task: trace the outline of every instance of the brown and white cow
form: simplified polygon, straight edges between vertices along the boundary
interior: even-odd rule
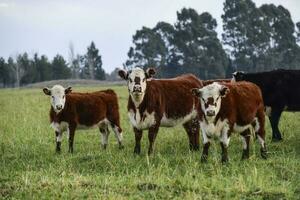
[[[140,68],[135,68],[127,72],[123,70],[119,70],[119,76],[127,81],[128,91],[129,91],[128,110],[129,118],[134,130],[136,143],[133,152],[139,154],[141,150],[140,143],[143,130],[149,129],[148,135],[149,143],[148,154],[151,154],[153,150],[153,145],[160,126],[165,127],[172,127],[182,123],[188,135],[190,148],[193,150],[199,149],[199,126],[197,108],[199,105],[199,100],[186,90],[190,90],[195,87],[202,87],[202,83],[193,75],[184,75],[170,79],[151,79],[155,73],[155,69],[149,68],[146,72]]]
[[[208,150],[211,142],[211,138],[215,137],[219,138],[222,151],[222,162],[228,161],[227,149],[232,131],[234,132],[240,133],[243,139],[243,150],[242,159],[247,159],[249,156],[249,144],[251,132],[249,129],[253,127],[260,143],[261,147],[261,157],[267,159],[267,154],[265,142],[265,130],[264,128],[265,124],[264,105],[261,92],[258,86],[252,83],[247,82],[233,83],[219,83],[215,82],[200,89],[198,88],[193,89],[192,92],[194,95],[198,96],[201,102],[200,119],[200,125],[203,137],[204,146],[201,161],[206,161],[208,156]]]
[[[67,130],[69,137],[69,152],[73,153],[73,144],[75,132],[76,129],[94,127],[98,127],[102,135],[102,144],[104,149],[106,148],[108,141],[108,137],[109,133],[108,126],[111,126],[119,143],[119,147],[122,148],[122,130],[120,126],[119,111],[117,96],[114,91],[109,89],[107,90],[88,93],[71,93],[71,87],[65,88],[60,85],[56,85],[51,88],[43,88],[43,92],[50,97],[51,106],[50,111],[50,122],[52,127],[55,131],[56,137],[56,152],[60,152],[61,150],[62,133]]]

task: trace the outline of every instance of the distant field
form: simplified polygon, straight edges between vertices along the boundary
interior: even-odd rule
[[[229,155],[230,163],[226,165],[220,164],[220,150],[219,143],[215,141],[210,150],[209,160],[207,164],[200,164],[200,152],[189,152],[187,137],[182,127],[170,128],[161,128],[157,137],[155,145],[155,152],[153,156],[147,157],[148,136],[144,134],[142,146],[142,154],[138,156],[133,156],[134,136],[127,115],[126,108],[128,96],[125,86],[110,86],[118,93],[120,102],[121,122],[124,133],[124,141],[125,149],[119,150],[113,132],[109,138],[109,145],[106,151],[102,150],[100,146],[100,135],[97,129],[77,131],[75,135],[74,154],[67,153],[67,140],[65,134],[62,143],[62,151],[60,155],[55,154],[55,142],[54,131],[50,128],[48,114],[50,105],[49,98],[43,94],[42,89],[10,89],[0,90],[0,199],[76,199],[80,198],[95,199],[300,199],[300,113],[284,113],[281,120],[280,127],[284,135],[284,141],[280,143],[271,143],[271,130],[268,122],[266,127],[269,156],[269,160],[261,160],[259,153],[259,146],[257,141],[251,141],[250,160],[241,162],[242,143],[237,135],[233,135],[229,148]],[[109,87],[74,87],[73,91],[93,91]]]

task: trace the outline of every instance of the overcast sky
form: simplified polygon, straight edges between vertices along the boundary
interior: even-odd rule
[[[176,20],[176,12],[184,7],[196,9],[200,13],[207,11],[212,14],[213,17],[217,19],[219,36],[222,30],[222,24],[221,17],[224,0],[134,0],[68,0],[0,0],[0,57],[14,56],[18,53],[28,52],[31,57],[36,52],[47,55],[51,59],[57,54],[61,54],[68,60],[69,43],[72,42],[76,53],[84,54],[91,41],[94,41],[102,56],[103,66],[106,72],[111,72],[114,68],[119,67],[126,61],[129,48],[132,44],[132,35],[143,26],[154,27],[158,21],[165,21],[173,24]],[[253,0],[257,6],[266,3],[273,3],[277,5],[281,4],[290,11],[294,22],[300,21],[300,0]]]

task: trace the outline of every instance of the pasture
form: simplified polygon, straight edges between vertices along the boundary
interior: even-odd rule
[[[55,140],[54,131],[50,127],[48,114],[50,106],[49,97],[45,96],[41,89],[0,89],[0,199],[76,199],[80,198],[95,199],[235,199],[300,199],[300,113],[284,113],[281,119],[280,128],[283,133],[284,141],[280,143],[271,143],[271,132],[269,121],[266,119],[267,146],[269,153],[269,160],[261,160],[258,142],[251,140],[250,153],[250,159],[246,161],[241,161],[242,143],[238,135],[233,135],[229,148],[229,163],[225,165],[220,164],[220,151],[219,142],[215,141],[210,149],[208,163],[204,164],[200,163],[200,152],[190,152],[188,148],[188,140],[186,134],[181,126],[174,128],[161,128],[156,139],[154,155],[147,157],[148,137],[145,131],[142,141],[142,152],[140,156],[133,155],[134,137],[132,129],[127,116],[127,105],[128,93],[125,86],[111,86],[118,93],[121,117],[121,125],[124,131],[124,143],[125,149],[119,151],[116,139],[111,131],[107,150],[101,149],[99,129],[80,130],[75,133],[74,148],[74,154],[67,153],[68,146],[66,137],[64,133],[62,144],[62,151],[61,155],[55,154]],[[105,87],[74,87],[72,91],[92,91],[109,88]]]

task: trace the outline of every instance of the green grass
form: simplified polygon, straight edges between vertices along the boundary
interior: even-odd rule
[[[208,164],[200,164],[200,152],[189,152],[187,136],[182,127],[170,128],[161,128],[157,137],[155,145],[155,152],[153,156],[147,157],[148,138],[145,131],[142,144],[142,152],[140,156],[133,156],[134,138],[133,132],[128,120],[126,108],[128,95],[126,87],[114,86],[112,88],[118,93],[120,101],[121,124],[124,131],[124,141],[125,149],[119,150],[114,134],[110,134],[108,150],[104,151],[100,145],[100,135],[97,129],[77,131],[75,137],[74,154],[68,154],[66,136],[64,135],[62,145],[62,151],[60,155],[55,154],[55,141],[54,132],[50,127],[48,114],[51,100],[39,89],[20,89],[0,90],[0,198],[17,199],[76,199],[80,198],[97,199],[183,199],[300,199],[300,113],[284,113],[281,120],[280,128],[284,134],[284,141],[280,143],[271,143],[271,130],[268,122],[266,127],[269,156],[269,160],[262,160],[259,155],[259,146],[257,141],[251,141],[250,160],[241,162],[242,143],[238,135],[233,135],[229,148],[229,155],[230,163],[226,165],[220,164],[220,148],[217,141],[211,146]],[[74,88],[75,91],[93,91],[105,88],[90,87],[86,88]]]

